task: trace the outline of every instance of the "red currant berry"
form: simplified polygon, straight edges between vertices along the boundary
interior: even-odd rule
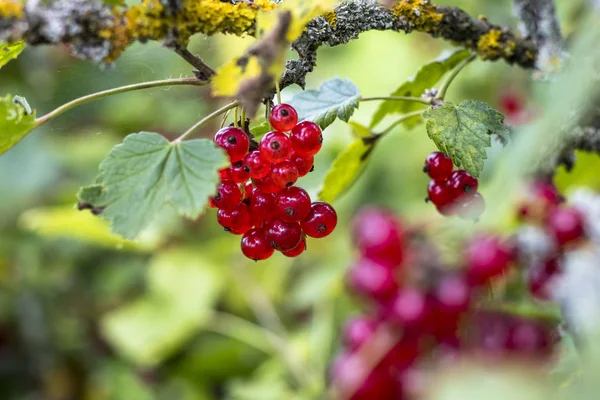
[[[534,356],[540,356],[544,358],[552,353],[552,341],[551,334],[549,329],[534,321],[520,319],[515,321],[510,332],[507,347],[518,355],[529,357]]]
[[[433,291],[433,297],[437,306],[438,314],[452,316],[468,311],[471,295],[471,288],[466,280],[462,275],[456,274],[448,274],[443,276],[437,281]]]
[[[436,205],[436,209],[441,215],[446,216],[451,216],[455,214],[456,212],[456,204],[454,203],[448,203],[450,204],[440,205]]]
[[[397,399],[396,385],[390,374],[377,368],[369,372],[367,368],[363,363],[362,358],[354,356],[351,354],[343,354],[335,360],[332,370],[332,374],[335,385],[340,392],[353,391],[343,398],[350,400],[362,400]]]
[[[447,181],[441,181],[431,180],[428,186],[428,198],[432,201],[434,205],[439,206],[444,206],[451,203],[453,200],[452,190],[448,185]]]
[[[528,271],[527,280],[528,286],[531,293],[534,297],[540,300],[550,300],[552,296],[552,286],[561,272],[561,267],[559,261],[554,258],[537,263],[529,267]]]
[[[248,152],[249,148],[249,140],[247,134],[242,129],[234,127],[225,127],[218,131],[215,136],[214,141],[227,152],[231,162],[234,163],[243,159]]]
[[[293,148],[292,147],[292,143],[289,137],[283,133],[275,131],[266,134],[262,139],[260,145],[260,153],[263,158],[269,162],[276,163],[286,160],[291,156]]]
[[[234,234],[243,234],[252,228],[252,223],[250,213],[248,207],[244,202],[240,202],[236,207],[230,210],[219,209],[217,216],[217,222],[228,231]]]
[[[314,169],[314,156],[306,157],[306,158],[296,155],[298,154],[293,153],[291,157],[291,162],[297,167],[299,177],[305,176]]]
[[[395,216],[385,211],[376,209],[367,208],[360,211],[354,221],[352,231],[355,243],[364,256],[378,262],[383,265],[393,268],[401,264],[403,259],[404,238],[400,225]]]
[[[282,253],[284,256],[292,258],[297,257],[305,251],[306,251],[307,247],[306,242],[306,238],[303,237],[301,241],[294,249],[287,251],[283,251]]]
[[[256,150],[251,152],[245,156],[244,162],[245,166],[247,166],[249,170],[250,177],[254,179],[260,179],[266,177],[270,173],[271,169],[271,163],[262,157],[260,151]]]
[[[323,138],[321,129],[318,125],[310,121],[303,121],[296,125],[292,130],[290,136],[295,153],[300,156],[305,157],[313,156],[318,153],[322,146]]]
[[[448,183],[453,193],[454,199],[465,198],[470,197],[476,193],[478,189],[478,180],[470,175],[469,173],[464,170],[457,170],[452,173],[448,179]]]
[[[230,182],[226,182],[221,184],[217,187],[217,194],[212,198],[212,202],[217,208],[222,209],[229,210],[235,208],[242,199],[242,195],[240,190],[237,184]]]
[[[265,177],[260,179],[253,179],[253,182],[256,188],[263,192],[268,193],[276,193],[280,191],[286,187],[284,186],[280,186],[275,183],[272,178],[270,174]]]
[[[282,252],[286,252],[295,249],[300,243],[302,239],[302,230],[298,223],[289,223],[279,219],[275,219],[265,224],[265,234],[272,246],[274,248]]]
[[[311,210],[311,200],[309,195],[304,189],[294,186],[292,186],[283,190],[276,195],[275,206],[275,215],[283,220],[287,222],[299,222],[307,218]]]
[[[560,204],[563,200],[556,187],[551,183],[537,181],[532,184],[531,190],[536,200],[541,200],[548,205],[555,206]]]
[[[475,193],[472,197],[467,199],[464,201],[460,201],[457,205],[455,210],[458,216],[466,220],[471,220],[475,221],[478,220],[485,210],[485,202],[483,198],[480,193]]]
[[[397,287],[397,283],[393,274],[392,270],[372,260],[366,258],[362,258],[350,269],[348,277],[348,284],[351,290],[357,294],[368,297],[377,301],[385,301],[395,294]]]
[[[377,320],[367,317],[359,317],[351,319],[347,322],[344,328],[343,341],[346,347],[351,350],[357,350],[372,337],[376,330],[378,325]]]
[[[269,118],[269,121],[271,125],[276,131],[285,132],[292,130],[296,125],[298,121],[298,115],[295,109],[291,106],[287,104],[278,104],[272,108]]]
[[[307,217],[301,222],[302,229],[306,235],[315,238],[322,238],[327,236],[333,232],[337,224],[337,215],[335,209],[329,204],[325,202],[316,202],[311,205],[309,213]]]
[[[468,344],[472,347],[481,352],[486,356],[496,357],[505,355],[510,339],[510,332],[512,321],[510,317],[502,313],[491,311],[480,311],[473,316],[469,322],[470,329],[467,333],[468,337]]]
[[[256,226],[262,226],[263,223],[271,219],[274,215],[275,195],[271,193],[265,193],[255,188],[250,197],[249,207],[253,223]]]
[[[242,236],[241,247],[242,252],[246,257],[256,261],[268,259],[274,252],[274,250],[267,239],[263,230],[261,229],[251,229]]]
[[[426,159],[425,164],[423,171],[427,173],[433,180],[446,180],[452,173],[453,167],[453,163],[451,159],[442,152],[434,152],[429,155]]]
[[[416,288],[405,288],[394,297],[386,308],[385,313],[388,320],[395,325],[407,329],[421,328],[426,319],[428,311],[428,302],[425,293]]]
[[[230,169],[228,168],[224,168],[219,170],[219,178],[221,182],[221,183],[229,181],[231,181],[231,179],[229,173]]]
[[[254,189],[252,182],[246,182],[243,186],[242,191],[243,193],[242,198],[243,202],[245,200],[249,200],[250,196],[251,196]]]
[[[293,185],[297,180],[299,176],[298,170],[295,165],[291,162],[286,160],[279,163],[273,165],[272,168],[271,177],[275,184],[281,187],[289,187]]]
[[[243,183],[247,181],[250,177],[249,171],[248,167],[244,165],[242,161],[234,162],[229,169],[229,176],[233,182],[238,183]]]
[[[548,217],[547,226],[548,230],[553,234],[558,244],[562,246],[568,243],[578,240],[584,236],[584,222],[581,214],[576,208],[557,208],[552,211]]]
[[[466,248],[465,259],[467,266],[467,275],[470,283],[474,285],[480,285],[501,274],[506,270],[511,260],[511,252],[497,237],[491,236],[480,236],[471,241]]]

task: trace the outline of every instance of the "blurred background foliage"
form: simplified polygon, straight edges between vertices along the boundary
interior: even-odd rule
[[[88,399],[93,400],[182,399],[186,400],[318,398],[326,386],[326,367],[337,351],[339,326],[356,308],[344,291],[343,273],[354,257],[347,227],[357,209],[366,204],[382,204],[395,210],[409,220],[421,222],[440,217],[423,202],[427,180],[420,170],[424,157],[435,148],[421,125],[410,131],[398,128],[379,145],[359,182],[336,202],[340,223],[335,233],[325,240],[308,242],[309,251],[295,261],[278,255],[263,263],[248,262],[239,252],[239,238],[221,231],[212,209],[195,222],[168,215],[133,244],[110,234],[104,221],[73,209],[78,188],[93,181],[100,161],[126,134],[147,130],[173,137],[224,102],[210,97],[208,88],[176,88],[129,93],[87,104],[39,129],[0,159],[0,399]],[[0,71],[0,93],[24,95],[38,112],[45,112],[75,97],[129,83],[190,75],[190,67],[158,43],[134,46],[111,68],[104,69],[73,58],[62,48],[31,48]],[[451,48],[447,43],[418,34],[406,35],[388,32],[370,32],[345,47],[320,49],[318,67],[308,78],[308,88],[334,76],[352,79],[366,96],[384,96],[417,71],[421,65]],[[450,101],[472,98],[485,101],[497,108],[503,94],[515,95],[527,102],[530,74],[505,64],[476,61],[458,79],[450,94]],[[299,394],[248,304],[263,292],[275,306],[289,333],[290,352],[309,368],[311,385]],[[325,147],[316,159],[316,170],[300,184],[316,195],[332,159],[351,142],[350,127],[338,121],[325,131]],[[243,52],[248,38],[197,36],[190,47],[214,67]],[[441,3],[459,6],[474,15],[485,14],[492,22],[515,27],[509,0],[448,0]],[[558,182],[561,189],[583,184],[600,189],[599,157],[582,154],[574,172],[559,171]],[[565,35],[572,31],[581,15],[581,0],[557,0]],[[363,103],[353,119],[366,125],[377,104]],[[201,132],[210,138],[219,127],[213,124]],[[291,88],[283,93],[284,102],[296,89]],[[500,147],[490,152],[490,167]],[[535,115],[535,104],[528,104],[528,110]]]

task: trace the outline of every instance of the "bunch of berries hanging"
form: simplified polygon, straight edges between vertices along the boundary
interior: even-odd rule
[[[428,194],[427,201],[431,201],[442,215],[456,215],[463,219],[472,220],[477,220],[484,211],[485,205],[483,197],[477,192],[478,186],[478,180],[472,176],[465,170],[459,170],[453,171],[454,166],[452,161],[446,154],[439,152],[434,152],[427,157],[423,171],[427,173],[431,179],[428,188]]]
[[[306,237],[321,238],[328,236],[334,229],[337,223],[337,216],[333,206],[324,202],[312,202],[308,193],[303,189],[294,185],[299,178],[306,175],[313,170],[314,157],[322,147],[323,136],[319,125],[309,121],[298,122],[298,114],[292,106],[280,103],[272,109],[269,120],[274,131],[267,133],[260,142],[257,149],[250,150],[250,139],[245,131],[236,127],[226,127],[217,132],[214,141],[227,152],[232,166],[220,171],[221,182],[217,189],[217,193],[211,200],[211,206],[218,208],[217,221],[225,230],[237,235],[242,235],[241,250],[246,257],[255,260],[267,259],[277,250],[289,257],[296,257],[306,250]]]

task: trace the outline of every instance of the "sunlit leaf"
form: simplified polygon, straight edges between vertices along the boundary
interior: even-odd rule
[[[0,99],[0,155],[7,151],[15,145],[36,127],[35,118],[35,112],[14,101],[12,95],[8,95]]]
[[[18,57],[25,48],[27,44],[23,41],[19,41],[14,43],[8,43],[0,41],[0,69],[4,66],[10,61]]]
[[[167,207],[172,207],[181,215],[195,219],[203,210],[207,203],[208,197],[214,194],[218,179],[217,170],[226,164],[226,156],[211,140],[201,139],[179,142],[170,142],[157,133],[144,132],[127,136],[122,144],[115,147],[100,166],[100,172],[95,184],[81,189],[79,195],[80,201],[102,211],[102,216],[110,222],[112,231],[128,239],[133,239],[148,226]]]
[[[468,99],[457,106],[448,102],[440,107],[426,111],[422,116],[426,121],[427,133],[441,151],[451,157],[455,165],[463,168],[476,178],[483,170],[484,161],[487,157],[485,148],[491,145],[491,134],[497,134],[507,141],[509,133],[503,122],[505,117],[485,103]]]
[[[242,63],[240,59],[234,59],[230,61],[217,70],[217,74],[212,78],[212,91],[213,95],[218,96],[230,97],[235,96],[238,91],[241,84],[244,80],[258,78],[261,74],[261,66],[257,57],[252,56]]]

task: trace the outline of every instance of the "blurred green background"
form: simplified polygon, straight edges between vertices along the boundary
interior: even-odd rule
[[[342,322],[359,309],[344,292],[343,275],[354,256],[347,227],[357,209],[366,204],[384,204],[414,222],[438,217],[434,209],[423,202],[427,180],[421,171],[423,159],[435,148],[421,126],[409,131],[398,129],[384,139],[358,183],[335,203],[340,222],[335,233],[326,239],[308,242],[309,251],[295,261],[278,255],[263,263],[248,262],[239,252],[239,238],[225,233],[217,224],[214,210],[209,210],[198,221],[186,221],[172,215],[150,230],[135,244],[110,235],[104,221],[74,209],[78,187],[93,182],[101,159],[129,133],[147,130],[175,137],[224,101],[210,97],[209,88],[176,87],[124,94],[81,106],[38,130],[0,158],[0,399],[182,399],[186,400],[231,399],[295,399],[295,386],[260,328],[248,301],[263,292],[275,306],[289,333],[289,348],[310,370],[314,383],[303,395],[310,399],[326,387],[326,366],[338,350],[338,332]],[[75,97],[130,83],[190,75],[190,67],[158,43],[134,46],[110,68],[101,68],[71,57],[64,48],[31,48],[0,71],[0,94],[21,94],[42,114]],[[344,47],[320,49],[317,69],[309,76],[307,88],[316,88],[322,80],[337,76],[355,81],[364,96],[384,96],[416,72],[421,65],[451,48],[449,44],[418,33],[407,35],[388,32],[369,32]],[[530,74],[505,64],[476,61],[460,76],[450,92],[450,100],[479,99],[498,109],[501,96],[512,93],[527,101]],[[339,120],[325,132],[325,147],[316,159],[316,170],[299,184],[315,195],[334,157],[352,141],[349,127]],[[249,40],[230,36],[198,37],[190,47],[214,67],[243,52]],[[466,0],[440,2],[460,6],[475,16],[483,13],[494,23],[515,27],[509,0]],[[565,35],[575,28],[582,1],[558,0],[558,7]],[[579,167],[569,179],[599,186],[600,178],[589,174],[590,168]],[[352,119],[367,125],[377,103],[363,103]],[[211,138],[218,126],[204,128],[200,135]],[[598,165],[597,156],[588,156],[584,165]],[[283,93],[284,102],[298,89],[292,87]],[[490,152],[489,170],[499,146]],[[566,187],[565,173],[559,173],[559,182]]]

